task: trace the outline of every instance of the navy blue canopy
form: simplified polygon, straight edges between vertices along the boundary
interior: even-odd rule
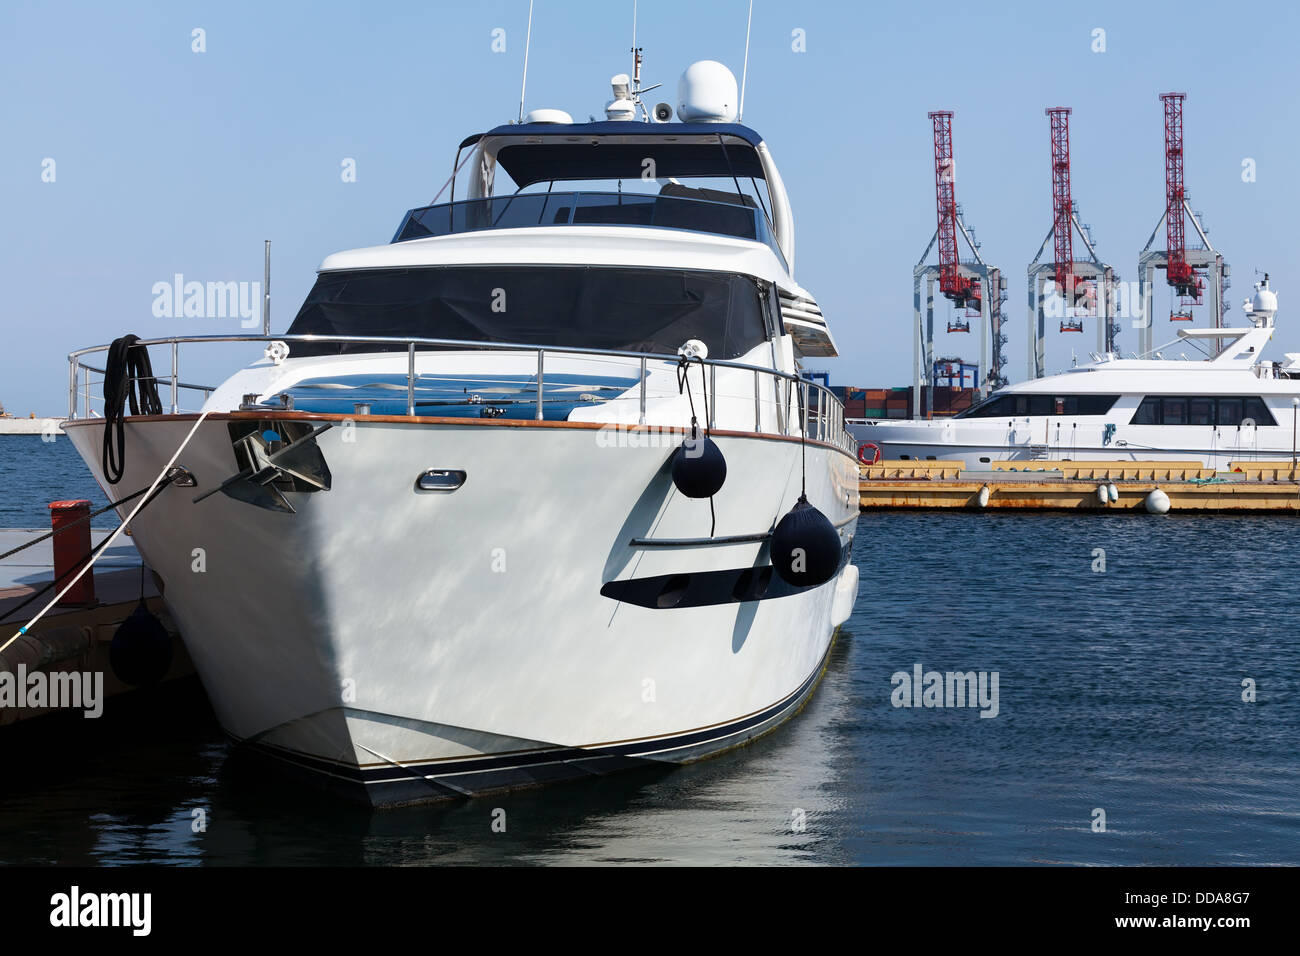
[[[462,149],[487,138],[547,137],[547,143],[505,142],[496,151],[497,162],[518,186],[523,187],[539,182],[577,180],[638,179],[645,172],[644,159],[653,158],[655,178],[732,177],[763,178],[762,166],[756,148],[763,140],[754,130],[739,124],[709,123],[645,123],[633,121],[605,121],[582,124],[554,124],[544,123],[505,125],[467,138],[461,144]],[[573,137],[574,141],[554,142],[554,138]],[[677,137],[673,142],[662,141],[666,137]],[[734,140],[724,144],[718,137]]]

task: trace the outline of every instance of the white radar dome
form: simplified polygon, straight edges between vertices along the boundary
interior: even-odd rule
[[[1255,283],[1255,292],[1252,298],[1242,304],[1248,318],[1258,327],[1267,327],[1272,325],[1277,311],[1277,294],[1270,288],[1268,275],[1266,272],[1262,282]]]
[[[677,94],[677,112],[679,120],[686,122],[735,122],[738,106],[738,86],[734,74],[725,66],[717,61],[703,60],[694,63],[687,67],[679,80]]]
[[[573,125],[573,120],[570,114],[562,110],[540,108],[532,110],[526,114],[523,120],[524,124],[540,123]]]
[[[1252,298],[1250,311],[1256,313],[1275,314],[1277,310],[1277,297],[1276,293],[1264,285],[1257,290]]]

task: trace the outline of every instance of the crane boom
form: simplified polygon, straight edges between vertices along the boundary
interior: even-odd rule
[[[1073,209],[1071,193],[1069,139],[1069,122],[1070,108],[1059,107],[1046,109],[1046,115],[1050,118],[1052,161],[1053,229],[1055,266],[1054,278],[1058,294],[1069,305],[1073,289],[1072,213]]]
[[[977,281],[960,274],[957,240],[957,209],[955,197],[955,172],[952,133],[952,111],[937,111],[927,114],[933,120],[937,209],[937,240],[940,269],[940,292],[958,307],[979,307],[980,289]]]
[[[1187,260],[1184,216],[1186,197],[1184,178],[1183,135],[1183,103],[1186,93],[1165,93],[1160,96],[1164,107],[1166,195],[1167,263],[1167,282],[1179,295],[1199,300],[1204,282]]]

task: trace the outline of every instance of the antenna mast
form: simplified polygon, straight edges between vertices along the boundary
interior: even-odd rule
[[[642,55],[642,51],[637,45],[637,0],[634,0],[632,43],[631,51],[634,57],[632,90],[634,101],[639,101]]]
[[[533,0],[529,1],[529,13],[523,70],[523,77],[521,87],[521,95],[518,120],[522,125],[524,114],[524,105],[526,86],[528,60],[531,37],[531,26],[533,15]]]
[[[741,85],[737,116],[737,122],[742,121],[747,77],[747,73],[752,17],[753,0],[750,0],[747,22],[744,60],[743,64]]]
[[[628,93],[634,105],[633,118],[635,118],[637,107],[641,110],[643,119],[647,122],[651,121],[650,111],[646,108],[641,98],[642,94],[658,89],[663,84],[656,84],[642,89],[641,84],[641,75],[644,58],[642,48],[637,45],[637,1],[633,2],[633,29],[632,34],[633,72]]]

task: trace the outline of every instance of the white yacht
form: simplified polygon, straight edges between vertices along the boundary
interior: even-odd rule
[[[795,281],[792,208],[766,143],[736,119],[735,77],[706,60],[686,70],[676,104],[645,109],[619,76],[607,120],[579,123],[552,109],[465,139],[456,155],[469,195],[442,203],[408,211],[391,243],[329,255],[287,334],[255,336],[266,356],[209,389],[200,409],[186,412],[178,354],[250,336],[129,340],[72,353],[68,435],[112,500],[166,475],[163,491],[130,522],[134,542],[153,571],[225,731],[379,805],[452,797],[659,762],[688,761],[742,744],[793,715],[816,686],[836,629],[851,615],[859,576],[849,557],[858,513],[856,447],[834,395],[802,376],[803,357],[835,355],[834,341],[812,295]],[[124,361],[145,386],[161,386],[120,417]],[[169,375],[139,367],[149,345],[171,350]],[[106,371],[107,421],[96,416],[92,383]],[[504,173],[517,189],[496,194],[493,183]]]
[[[1295,452],[1297,405],[1300,401],[1300,353],[1287,353],[1283,362],[1263,361],[1262,354],[1273,335],[1277,301],[1266,276],[1244,307],[1249,325],[1236,328],[1193,328],[1180,330],[1176,357],[1159,352],[1149,359],[1125,359],[1111,355],[1056,375],[1009,385],[953,418],[927,420],[851,420],[848,426],[860,443],[861,459],[960,460],[976,470],[995,460],[1198,460],[1220,470],[1235,461],[1289,460]]]

